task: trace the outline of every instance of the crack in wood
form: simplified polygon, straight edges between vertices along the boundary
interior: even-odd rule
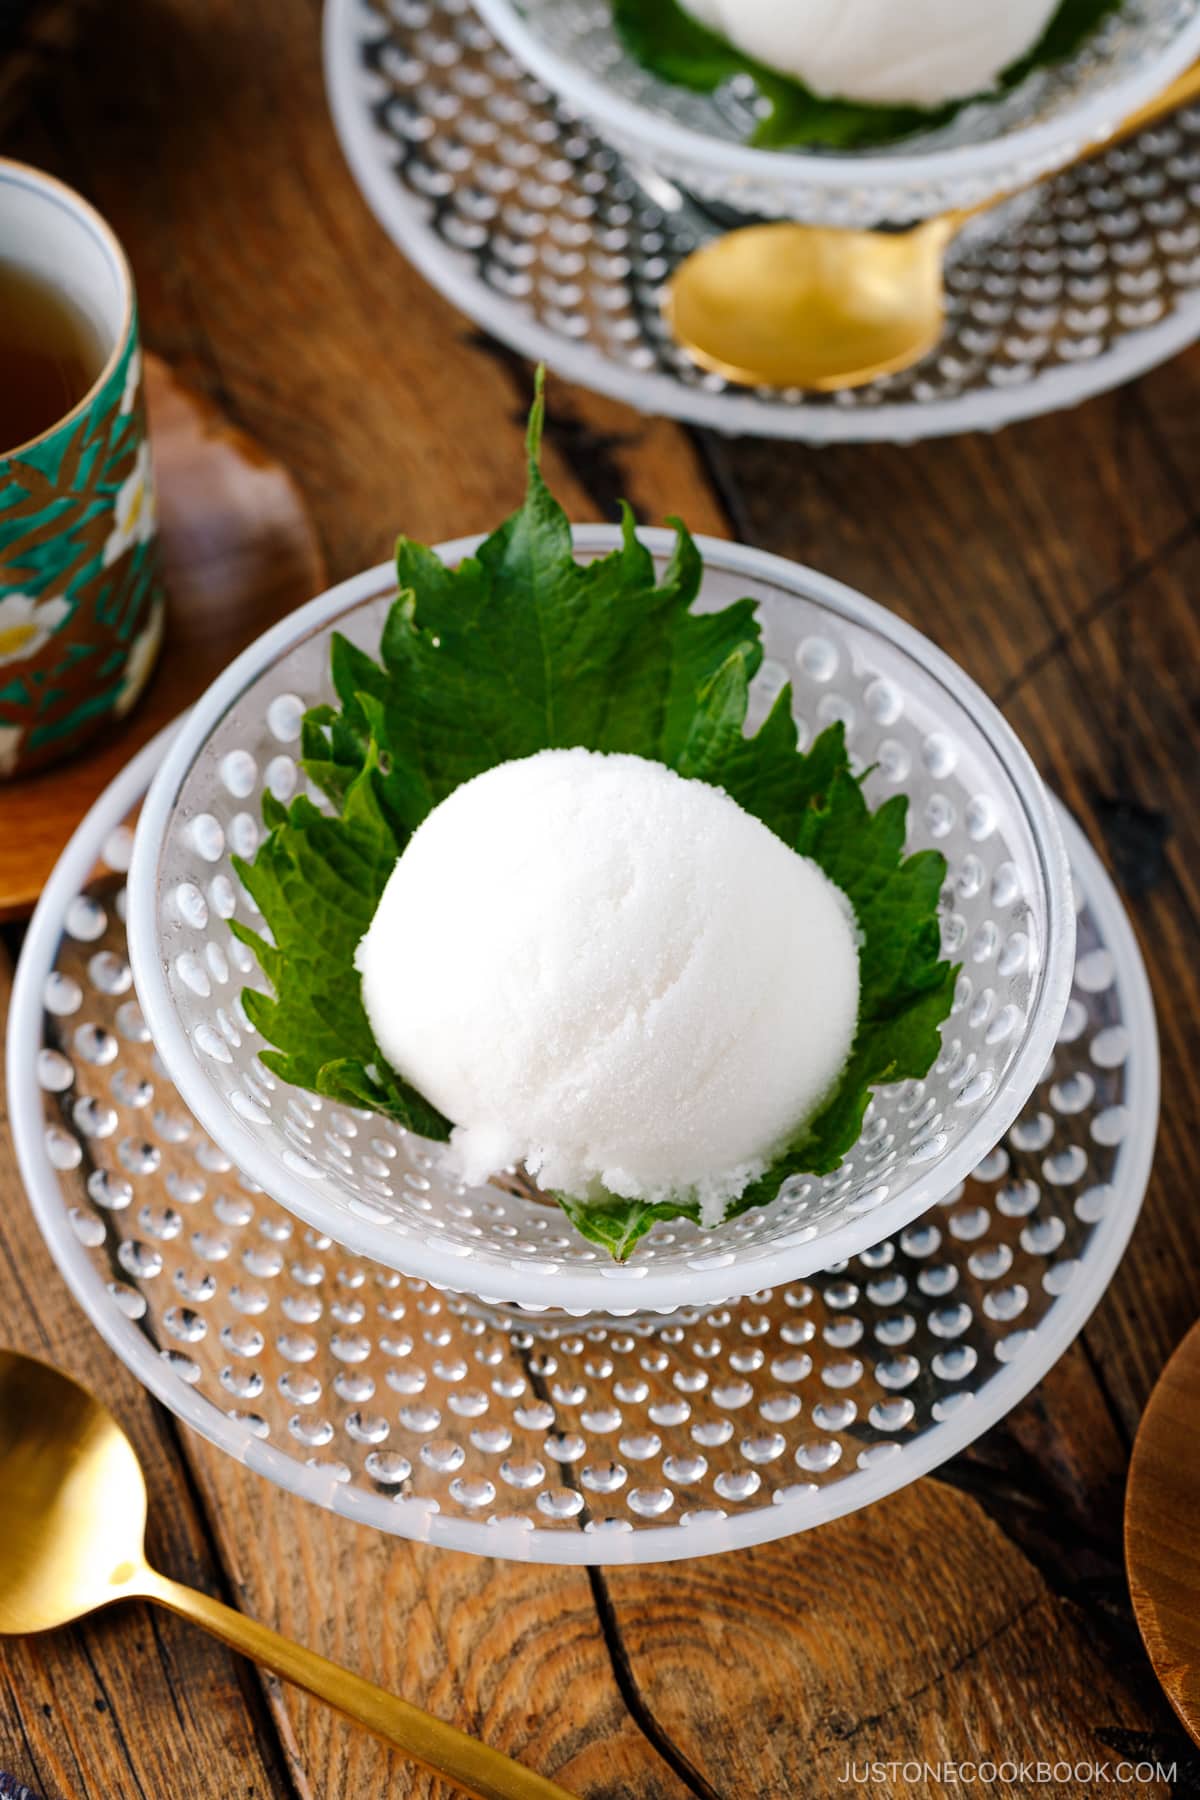
[[[44,1791],[46,1783],[32,1744],[26,1729],[19,1696],[15,1693],[9,1674],[5,1670],[4,1675],[5,1686],[11,1701],[11,1715],[15,1720],[25,1754],[39,1789]],[[86,1784],[79,1800],[87,1800]]]
[[[1127,1456],[1131,1452],[1135,1433],[1130,1428],[1121,1411],[1111,1390],[1100,1358],[1089,1337],[1086,1323],[1078,1341],[1085,1361],[1095,1383],[1115,1433]]]
[[[1128,385],[1122,392],[1121,398],[1156,455],[1158,465],[1168,477],[1174,495],[1181,511],[1188,514],[1194,501],[1194,489],[1185,477],[1160,432],[1156,418],[1144,402],[1145,386],[1142,382]]]
[[[615,1609],[602,1570],[589,1565],[587,1572],[597,1615],[618,1689],[632,1718],[644,1736],[663,1760],[699,1800],[721,1800],[719,1793],[660,1724],[648,1706],[637,1682]]]
[[[142,1602],[147,1608],[149,1629],[159,1662],[162,1669],[171,1706],[181,1730],[186,1732],[188,1725],[178,1694],[173,1662],[161,1629],[161,1622],[155,1608],[147,1602]]]
[[[24,1278],[6,1236],[0,1233],[0,1253],[12,1274],[13,1280],[19,1292],[25,1292]],[[39,1347],[46,1354],[47,1358],[52,1359],[53,1346],[40,1315],[34,1313],[33,1322],[38,1335]]]
[[[612,1599],[600,1569],[589,1565],[585,1570],[608,1659],[619,1693],[629,1715],[642,1735],[663,1761],[699,1800],[722,1800],[718,1793],[659,1723],[647,1704],[636,1680]],[[517,1348],[518,1356],[534,1392],[543,1403],[552,1404],[550,1392],[544,1378],[534,1369],[530,1346]],[[564,1464],[561,1471],[563,1482],[584,1499],[584,1508],[578,1516],[581,1530],[592,1515],[572,1463]]]
[[[72,1627],[72,1635],[80,1646],[96,1686],[103,1700],[124,1761],[138,1793],[145,1800],[150,1800],[139,1775],[126,1738],[120,1714],[113,1704],[94,1655],[88,1636],[89,1624],[85,1622],[81,1625]]]
[[[929,1680],[898,1696],[874,1714],[864,1715],[845,1728],[840,1722],[831,1728],[831,1734],[838,1743],[848,1743],[865,1730],[870,1729],[939,1688],[1009,1632],[1034,1610],[1045,1604],[1045,1595],[1037,1595],[1008,1615],[985,1637],[970,1646],[957,1658]]]
[[[587,423],[572,403],[572,388],[556,382],[546,416],[544,440],[554,448],[604,520],[615,518],[631,484],[624,472],[619,452],[636,447],[636,435],[627,432],[603,431]],[[532,392],[528,364],[522,356],[476,330],[467,338],[473,348],[490,359],[507,377],[514,391],[513,421],[523,430]],[[635,504],[629,502],[639,523],[646,523]]]
[[[1002,711],[1028,683],[1061,653],[1159,567],[1166,563],[1200,532],[1200,513],[1194,513],[1182,524],[1169,533],[1152,551],[1137,559],[1106,587],[1065,626],[1056,631],[1050,640],[1031,655],[1021,666],[991,697]]]
[[[262,1668],[230,1652],[265,1769],[280,1795],[292,1800],[315,1800],[294,1739],[289,1742],[290,1722],[280,1683]],[[212,1591],[227,1604],[240,1611],[240,1597],[212,1521],[179,1421],[155,1400],[151,1403],[163,1434],[173,1450],[204,1552],[215,1579],[209,1584]]]

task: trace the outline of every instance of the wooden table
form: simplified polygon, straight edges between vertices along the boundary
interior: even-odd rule
[[[1200,588],[1200,351],[1109,397],[1002,433],[901,448],[809,449],[704,436],[552,382],[547,473],[577,519],[611,518],[621,494],[649,521],[676,510],[693,526],[801,558],[861,588],[926,630],[993,695],[1114,869],[1149,962],[1161,1015],[1165,1116],[1146,1212],[1115,1282],[1084,1334],[1033,1396],[967,1456],[876,1509],[791,1541],[692,1565],[599,1574],[506,1566],[390,1541],[296,1501],[220,1457],[152,1405],[70,1303],[24,1208],[7,1138],[0,1142],[0,1333],[87,1378],[117,1407],[147,1461],[160,1563],[529,1761],[587,1798],[815,1800],[845,1792],[848,1762],[1115,1762],[1122,1754],[1178,1764],[1177,1792],[1197,1792],[1197,1758],[1157,1687],[1131,1618],[1121,1558],[1121,1500],[1132,1435],[1156,1375],[1197,1312],[1200,1245],[1193,1134],[1200,1111],[1197,592]],[[325,109],[312,0],[125,0],[119,5],[45,3],[26,29],[31,50],[0,95],[0,150],[56,170],[99,203],[134,261],[148,342],[291,468],[308,500],[335,580],[385,557],[399,527],[428,541],[490,526],[517,501],[529,370],[458,317],[386,242],[347,175]],[[320,1708],[268,1681],[176,1621],[131,1608],[58,1635],[0,1649],[0,1765],[52,1800],[110,1796],[370,1799],[446,1792]],[[1039,1786],[1033,1772],[997,1792],[1094,1794],[1083,1778]],[[912,1770],[887,1779],[887,1792],[940,1793]]]

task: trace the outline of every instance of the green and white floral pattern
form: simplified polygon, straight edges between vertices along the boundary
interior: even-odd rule
[[[25,593],[11,592],[0,598],[0,665],[28,659],[36,655],[71,610],[71,603],[61,594],[40,601]]]
[[[149,677],[162,635],[163,609],[157,581],[154,484],[145,426],[141,360],[134,321],[124,351],[106,381],[80,414],[29,448],[0,459],[0,777],[35,768],[66,755],[110,719],[127,713]]]

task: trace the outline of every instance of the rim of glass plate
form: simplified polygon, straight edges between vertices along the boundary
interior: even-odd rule
[[[980,143],[894,155],[864,152],[854,155],[763,149],[725,141],[662,117],[628,99],[547,44],[527,23],[512,0],[471,0],[487,26],[518,61],[603,132],[607,127],[639,142],[648,156],[671,155],[689,160],[716,174],[783,185],[795,182],[845,188],[876,179],[890,184],[919,183],[944,178],[949,172],[976,177],[1031,164],[1052,167],[1056,157],[1099,139],[1177,75],[1200,52],[1200,12],[1195,15],[1162,50],[1128,75],[1043,122],[1021,127]]]
[[[105,1341],[150,1392],[201,1436],[285,1490],[357,1521],[399,1536],[471,1553],[564,1565],[592,1565],[671,1561],[765,1543],[853,1512],[906,1486],[973,1442],[1017,1404],[1058,1360],[1097,1305],[1130,1237],[1149,1175],[1157,1129],[1159,1086],[1157,1035],[1151,992],[1137,942],[1108,874],[1077,824],[1061,809],[1075,864],[1087,870],[1088,900],[1117,963],[1124,1014],[1138,1051],[1127,1101],[1133,1129],[1122,1145],[1122,1190],[1136,1193],[1136,1204],[1111,1209],[1094,1231],[1090,1282],[1075,1281],[1056,1299],[1023,1351],[986,1382],[973,1405],[958,1410],[894,1456],[827,1486],[740,1514],[602,1535],[447,1517],[418,1499],[399,1501],[350,1486],[257,1438],[245,1420],[232,1417],[182,1381],[135,1322],[116,1307],[104,1280],[71,1230],[57,1174],[44,1150],[43,1109],[32,1046],[40,1042],[44,982],[53,966],[66,906],[87,880],[106,835],[126,820],[180,724],[177,720],[141,751],[95,802],[56,865],[31,922],[16,973],[7,1037],[9,1099],[18,1163],[37,1223],[73,1295]]]
[[[970,430],[994,430],[1028,417],[1070,407],[1133,378],[1182,350],[1200,334],[1200,297],[1189,307],[1183,301],[1159,324],[1128,331],[1113,349],[1014,386],[996,386],[944,400],[887,402],[851,408],[764,400],[755,391],[733,388],[713,392],[661,372],[640,372],[559,335],[530,317],[518,304],[487,286],[430,230],[428,212],[402,187],[389,156],[381,155],[382,134],[371,124],[352,54],[354,17],[363,0],[326,0],[323,35],[326,88],[337,137],[362,194],[392,242],[432,285],[468,317],[532,361],[544,361],[556,374],[649,413],[686,420],[732,435],[744,433],[814,444],[875,441],[905,443]]]
[[[1066,1005],[1073,973],[1074,919],[1067,858],[1048,794],[1023,746],[981,689],[922,634],[842,583],[769,553],[702,536],[695,539],[706,567],[807,597],[897,646],[942,687],[957,707],[966,705],[1005,769],[1031,832],[1048,898],[1046,940],[1032,1012],[1037,1018],[987,1106],[942,1160],[868,1213],[799,1244],[768,1243],[743,1255],[717,1249],[697,1255],[685,1270],[657,1272],[651,1261],[548,1271],[454,1250],[435,1239],[402,1237],[386,1224],[335,1209],[303,1179],[284,1166],[220,1097],[205,1073],[175,1010],[158,946],[158,867],[175,804],[191,769],[221,718],[278,657],[359,604],[386,594],[395,581],[391,564],[381,564],[336,586],[285,618],[241,653],[191,709],[163,760],[141,810],[128,883],[128,939],[138,997],[162,1061],[185,1103],[215,1142],[280,1204],[345,1247],[444,1288],[538,1308],[658,1310],[723,1301],[842,1260],[899,1230],[963,1179],[1010,1127],[1040,1075]],[[616,526],[574,527],[574,546],[585,553],[612,550],[621,540]],[[457,562],[481,543],[479,534],[436,546],[443,560]],[[669,554],[672,532],[640,528],[638,536],[652,553]]]

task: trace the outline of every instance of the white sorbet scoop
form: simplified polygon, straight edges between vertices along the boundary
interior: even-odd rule
[[[804,83],[816,95],[873,103],[932,107],[988,91],[1002,72],[1018,60],[1040,39],[1060,0],[681,0],[685,10],[747,55]]]
[[[357,955],[365,1007],[378,1043],[393,1067],[454,1122],[450,1166],[470,1184],[522,1162],[543,1186],[583,1197],[598,1191],[651,1200],[692,1191],[713,1223],[827,1095],[850,1051],[856,1024],[859,987],[857,932],[848,900],[824,875],[719,789],[638,757],[568,749],[501,764],[458,788],[424,820],[395,866]]]

